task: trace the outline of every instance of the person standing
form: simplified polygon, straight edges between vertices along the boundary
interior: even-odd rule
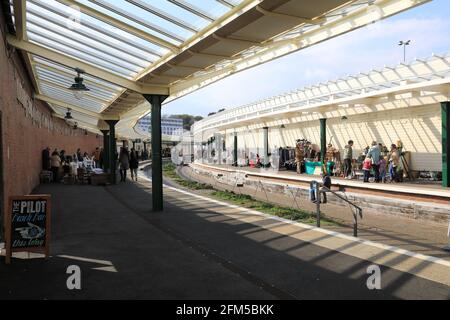
[[[77,161],[79,162],[83,162],[83,156],[81,152],[81,149],[78,148],[76,152]]]
[[[96,148],[93,154],[93,160],[95,163],[95,168],[100,168],[100,151],[99,147],[96,147]]]
[[[132,147],[130,154],[130,165],[131,179],[137,181],[138,181],[138,171],[139,163],[138,152],[133,148]]]
[[[47,171],[51,170],[51,163],[50,148],[48,147],[42,151],[42,169],[43,171]]]
[[[378,164],[379,166],[379,177],[381,182],[384,183],[386,182],[386,173],[387,161],[387,157],[380,156],[380,160]]]
[[[368,152],[367,157],[370,157],[372,160],[372,167],[374,172],[374,176],[375,182],[379,183],[380,182],[379,165],[381,153],[381,151],[377,142],[373,141],[371,147]]]
[[[345,146],[344,155],[344,178],[347,179],[351,179],[352,177],[352,169],[353,149],[352,149],[354,142],[351,140],[349,140],[347,145]]]
[[[121,182],[126,182],[126,175],[127,171],[130,167],[130,158],[129,153],[127,149],[122,147],[120,150],[119,158],[120,172],[121,178]]]
[[[51,170],[53,174],[53,182],[59,182],[59,172],[61,165],[61,160],[59,155],[56,149],[55,150],[54,152],[53,152],[50,160],[51,164]]]
[[[296,169],[298,174],[301,174],[301,170],[302,164],[304,160],[304,149],[300,141],[297,141],[297,144],[295,150],[295,155]]]
[[[400,161],[400,155],[398,150],[396,144],[392,144],[391,146],[391,150],[389,156],[389,170],[391,182],[398,182],[397,172]]]
[[[372,166],[372,160],[370,157],[366,157],[363,163],[364,182],[365,183],[369,182],[371,168]]]

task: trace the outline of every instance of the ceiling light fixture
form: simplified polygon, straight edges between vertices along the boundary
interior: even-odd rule
[[[73,118],[71,114],[71,110],[72,109],[68,108],[66,114],[64,118],[67,120],[72,120]]]
[[[86,92],[91,90],[82,83],[84,79],[80,76],[86,72],[83,69],[75,68],[76,73],[77,71],[77,75],[74,79],[74,83],[67,89],[72,90],[74,95],[77,100],[81,100],[84,96],[85,91]]]

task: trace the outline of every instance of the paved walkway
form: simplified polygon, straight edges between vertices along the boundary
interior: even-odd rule
[[[358,219],[358,236],[363,239],[370,240],[412,251],[441,258],[450,261],[450,253],[441,249],[450,244],[450,239],[447,235],[448,231],[448,225],[438,224],[433,222],[413,219],[400,215],[386,214],[381,214],[373,209],[363,209],[363,219]],[[286,207],[299,208],[312,212],[316,212],[316,205],[310,202],[307,195],[298,195],[294,191],[290,194],[272,192],[268,195],[261,191],[261,186],[256,190],[254,186],[245,184],[239,188],[234,188],[224,183],[220,183],[212,178],[208,176],[196,174],[190,166],[178,167],[178,173],[188,180],[195,180],[207,184],[213,185],[215,189],[233,191],[249,195],[258,200],[265,202],[269,201],[272,203]],[[326,229],[343,233],[349,235],[353,235],[353,216],[349,207],[330,203],[321,206],[321,213],[343,225],[341,226],[325,226]],[[205,190],[203,194],[207,195],[210,192]]]
[[[320,230],[270,217],[169,187],[165,188],[165,212],[151,213],[151,198],[148,181],[141,184],[129,183],[106,187],[43,185],[35,192],[52,194],[53,202],[52,258],[47,261],[40,259],[14,259],[11,266],[0,265],[0,298],[32,298],[37,299],[84,298],[261,299],[344,299],[348,298],[375,299],[450,299],[450,263],[377,244],[361,241],[325,230]],[[82,268],[82,291],[69,291],[66,287],[66,267],[75,264]],[[382,290],[367,290],[367,267],[375,263],[382,267]]]

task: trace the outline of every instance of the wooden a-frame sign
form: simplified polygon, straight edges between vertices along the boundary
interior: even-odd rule
[[[5,215],[5,237],[6,253],[5,260],[6,264],[11,264],[12,252],[26,252],[43,253],[47,259],[49,256],[49,251],[51,228],[51,195],[30,195],[28,196],[13,196],[9,197],[8,206],[8,210]]]

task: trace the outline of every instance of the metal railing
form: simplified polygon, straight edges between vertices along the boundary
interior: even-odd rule
[[[363,217],[362,212],[362,208],[358,206],[348,199],[340,194],[323,185],[324,184],[317,181],[311,181],[311,185],[315,184],[316,187],[315,192],[316,196],[315,200],[316,206],[316,211],[317,227],[320,227],[320,205],[322,201],[321,195],[323,194],[325,199],[324,203],[326,203],[326,193],[330,192],[338,198],[350,205],[354,210],[352,210],[353,218],[353,236],[356,237],[358,236],[358,215],[362,219]]]

